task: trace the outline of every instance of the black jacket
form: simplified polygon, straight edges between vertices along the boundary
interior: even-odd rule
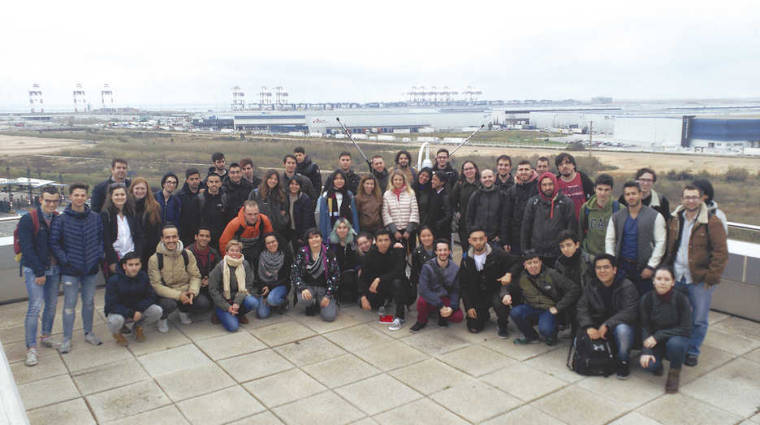
[[[223,258],[215,248],[209,246],[207,253],[203,254],[199,253],[194,242],[193,244],[188,245],[186,249],[190,251],[195,257],[197,266],[202,278],[208,277],[210,273]]]
[[[345,187],[354,194],[357,194],[357,192],[361,177],[351,168],[348,172],[344,172],[346,179],[346,183]],[[327,178],[324,183],[323,188],[328,188],[332,187],[332,177],[335,175],[332,172]],[[340,170],[337,167],[335,170],[336,171]]]
[[[620,323],[624,323],[634,327],[638,322],[639,294],[634,284],[626,278],[616,278],[613,284],[612,301],[612,308],[608,311],[605,305],[600,289],[603,284],[596,278],[584,285],[582,289],[582,294],[577,304],[577,318],[580,328],[584,330],[590,327],[598,327],[605,323],[611,330]]]
[[[281,175],[281,184],[283,188],[288,188],[290,180],[294,177],[301,185],[301,191],[307,195],[312,202],[312,215],[316,204],[317,200],[320,194],[316,189],[308,178],[296,172],[293,177],[288,177],[284,171]]]
[[[521,231],[525,208],[529,199],[538,194],[536,179],[523,184],[514,184],[506,193],[506,203],[504,213],[504,218],[507,223],[507,241],[515,253],[521,249]]]
[[[642,336],[642,341],[652,336],[656,339],[658,347],[665,344],[670,337],[676,336],[689,337],[691,333],[692,325],[691,306],[688,298],[683,292],[673,289],[669,300],[665,300],[657,294],[655,290],[647,292],[641,299],[639,308]],[[641,351],[645,354],[651,354],[653,350],[643,347]]]
[[[376,170],[372,169],[372,174],[380,185],[380,189],[383,194],[386,191],[388,187],[388,183],[389,173],[387,169],[385,169],[381,172],[377,172]]]
[[[155,252],[158,244],[160,241],[162,224],[160,220],[154,224],[150,223],[149,219],[145,214],[145,197],[135,203],[135,216],[139,218],[141,228],[143,232],[143,238],[141,258],[143,266],[143,270],[147,270],[148,260]]]
[[[219,248],[219,240],[228,222],[224,202],[224,197],[221,192],[213,195],[207,191],[197,196],[201,221],[201,225],[209,227],[211,231],[211,245],[215,248]]]
[[[363,262],[362,273],[359,283],[359,293],[363,295],[368,295],[371,282],[376,278],[380,277],[380,284],[384,285],[388,285],[395,279],[405,279],[404,270],[406,265],[404,248],[391,248],[384,254],[380,253],[374,245],[366,255]]]
[[[458,225],[459,223],[460,232],[466,230],[466,224],[467,210],[470,197],[477,191],[480,185],[477,180],[472,183],[470,183],[464,180],[456,182],[451,190],[450,197],[450,205],[453,214],[460,213]]]
[[[341,271],[344,272],[352,270],[356,270],[360,267],[361,263],[357,250],[358,249],[354,243],[348,244],[344,247],[339,243],[331,243],[330,248],[335,255],[337,261]]]
[[[432,230],[435,237],[449,239],[451,234],[451,226],[452,214],[448,190],[446,187],[439,193],[434,190],[431,192],[427,209],[427,215],[424,224],[427,224]]]
[[[423,186],[419,185],[419,182],[414,182],[416,183],[412,186],[415,192],[415,196],[417,201],[420,223],[420,225],[426,224],[429,225],[428,214],[429,216],[429,208],[433,191],[431,187],[430,183],[428,183]]]
[[[538,194],[529,200],[524,212],[520,239],[522,252],[532,249],[536,250],[539,255],[554,257],[560,255],[557,237],[562,230],[569,230],[577,234],[578,222],[575,216],[575,206],[572,200],[561,194],[557,194],[553,201],[544,199]]]
[[[510,188],[515,185],[514,177],[510,174],[508,177],[506,182],[502,182],[499,177],[497,172],[496,174],[495,172],[495,185],[497,186],[498,190],[502,192],[506,195]]]
[[[111,176],[107,180],[100,183],[95,186],[92,191],[90,203],[91,210],[96,213],[100,213],[105,202],[105,199],[107,195],[110,184],[115,183]],[[128,189],[131,184],[131,180],[127,178],[124,183]]]
[[[201,217],[198,199],[200,191],[193,193],[189,188],[187,181],[177,194],[182,206],[179,219],[180,229],[180,239],[186,247],[194,241],[194,237],[201,222]]]
[[[428,253],[420,243],[414,250],[412,254],[412,261],[410,277],[410,281],[414,284],[418,284],[421,270],[424,263],[431,259],[436,257],[434,252]]]
[[[229,178],[226,177],[222,185],[222,191],[224,195],[224,206],[226,214],[226,220],[229,222],[236,217],[245,200],[247,200],[250,193],[253,188],[250,182],[244,179],[237,183],[232,182]]]
[[[108,211],[101,211],[100,215],[103,226],[103,233],[105,256],[106,264],[115,264],[119,262],[118,256],[113,247],[113,244],[116,240],[118,236],[118,222],[116,217],[116,213]],[[125,215],[133,242],[136,255],[142,256],[143,249],[145,241],[142,225],[137,217],[130,214]]]
[[[487,190],[482,187],[472,194],[468,202],[467,212],[467,230],[468,234],[472,229],[479,228],[485,230],[488,240],[491,241],[498,237],[500,241],[499,245],[504,245],[507,238],[507,223],[504,212],[506,204],[506,199],[504,195],[497,187],[493,186],[491,190]]]
[[[304,193],[300,193],[299,197],[295,202],[293,209],[293,215],[291,218],[295,225],[293,240],[303,242],[304,233],[308,229],[316,226],[314,211],[312,207],[313,203],[309,196]],[[287,208],[289,211],[289,203]]]
[[[472,248],[470,248],[467,256],[462,260],[460,268],[460,288],[465,310],[481,305],[485,299],[490,303],[490,296],[500,291],[502,285],[497,280],[510,271],[513,261],[503,250],[497,249],[491,249],[491,252],[487,254],[485,263],[481,271],[477,270],[473,255],[474,253]]]
[[[450,189],[456,184],[458,180],[459,174],[451,165],[450,163],[447,163],[445,168],[439,169],[437,163],[432,167],[433,172],[440,172],[445,173],[448,179],[447,182],[447,188]]]
[[[322,185],[322,181],[321,174],[319,168],[317,164],[313,163],[309,156],[305,156],[303,162],[296,164],[296,172],[308,177],[313,187],[318,193],[321,192]]]

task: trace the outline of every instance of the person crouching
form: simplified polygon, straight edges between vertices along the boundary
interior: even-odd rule
[[[252,295],[254,287],[254,275],[250,266],[243,256],[242,251],[242,244],[234,239],[227,242],[226,247],[226,253],[222,261],[209,273],[209,294],[215,306],[214,313],[227,331],[234,332],[238,330],[240,323],[247,324],[249,320],[244,316],[250,311],[254,311],[258,308],[260,300]]]
[[[435,250],[436,258],[427,261],[423,266],[420,275],[418,288],[419,296],[417,303],[418,316],[417,322],[409,329],[414,332],[418,331],[426,326],[429,313],[437,309],[439,313],[439,326],[446,327],[449,321],[459,324],[463,319],[463,314],[459,306],[459,268],[450,258],[450,242],[444,239],[440,239],[435,242]]]

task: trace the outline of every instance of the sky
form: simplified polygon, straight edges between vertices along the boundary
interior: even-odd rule
[[[99,91],[105,82],[111,85],[117,106],[172,105],[229,105],[232,86],[241,86],[249,102],[256,101],[261,86],[285,86],[292,102],[349,101],[361,102],[405,100],[411,86],[447,86],[462,92],[468,85],[482,90],[484,99],[589,99],[595,96],[610,96],[617,99],[754,98],[760,97],[760,3],[752,0],[611,2],[607,1],[410,1],[388,0],[372,2],[343,1],[195,2],[133,0],[128,2],[82,1],[45,1],[5,3],[0,18],[0,110],[26,109],[31,83],[41,84],[46,105],[71,108],[74,84],[81,83],[94,107],[99,107]]]

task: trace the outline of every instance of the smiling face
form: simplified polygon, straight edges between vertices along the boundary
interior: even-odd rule
[[[482,185],[486,188],[490,188],[494,185],[495,179],[495,177],[493,171],[489,169],[485,169],[481,174],[481,176],[480,180]]]
[[[364,236],[361,236],[357,238],[357,245],[360,251],[364,253],[368,252],[371,248],[372,244],[372,242],[369,238]]]
[[[345,185],[345,181],[344,177],[340,174],[336,173],[333,178],[333,185],[336,190],[342,190]]]
[[[449,158],[449,154],[446,152],[439,152],[436,156],[436,161],[438,168],[443,169],[447,166]]]
[[[46,193],[48,192],[43,192],[40,201],[43,213],[48,214],[52,214],[57,208],[60,202],[60,195],[56,193],[57,194]]]
[[[238,259],[242,257],[242,253],[241,246],[238,244],[229,244],[227,245],[227,249],[226,251],[228,256],[232,257],[230,258]]]
[[[211,234],[209,230],[205,229],[200,229],[197,233],[194,238],[195,238],[196,243],[199,248],[204,249],[209,246],[211,239]]]
[[[408,167],[410,161],[409,157],[405,154],[400,154],[398,158],[398,164],[401,168],[405,168]]]
[[[405,184],[403,176],[399,174],[395,174],[392,179],[392,183],[393,187],[397,189],[401,189],[404,185]]]
[[[383,172],[385,169],[384,161],[383,158],[374,158],[371,163],[374,170],[379,173]]]
[[[427,228],[426,228],[420,232],[419,237],[422,246],[428,249],[432,248],[433,243],[434,239],[434,236],[431,230]]]
[[[528,182],[532,174],[532,167],[528,164],[520,164],[517,168],[516,178],[522,183]]]
[[[166,228],[162,230],[162,241],[164,245],[169,251],[173,251],[177,249],[179,241],[178,231],[177,228]]]
[[[336,229],[336,233],[339,239],[344,240],[345,240],[349,233],[349,229],[350,229],[349,225],[345,222],[340,222],[342,223],[339,223]]]
[[[448,261],[451,252],[449,247],[447,243],[443,242],[437,242],[435,251],[436,255],[439,262],[444,263]]]
[[[166,178],[163,185],[163,189],[168,193],[170,194],[174,192],[177,186],[178,182],[178,180],[174,177],[171,176]]]
[[[296,195],[300,192],[301,188],[300,181],[299,183],[297,179],[291,179],[288,186],[289,188],[290,194],[295,195]]]
[[[242,171],[239,166],[237,167],[231,167],[229,170],[228,175],[229,173],[229,178],[232,182],[237,184],[238,182],[239,184],[242,179]]]
[[[111,196],[111,200],[114,206],[115,206],[120,210],[124,207],[125,203],[126,205],[127,197],[126,188],[119,187],[112,190]]]
[[[424,185],[428,183],[430,180],[430,174],[427,172],[420,172],[418,175],[418,182],[420,185]]]
[[[624,197],[626,204],[630,207],[636,208],[640,205],[642,196],[642,192],[636,187],[624,187]]]
[[[267,179],[267,187],[268,185],[269,189],[273,189],[276,188],[279,182],[279,178],[278,174],[274,173]]]
[[[315,251],[321,248],[322,242],[322,236],[318,233],[314,233],[309,236],[308,240],[308,244],[310,248],[314,251]]]
[[[687,211],[692,212],[699,210],[703,201],[700,195],[699,190],[687,190],[689,189],[683,191],[682,196],[682,204]]]
[[[653,188],[654,180],[654,174],[646,172],[641,174],[637,180],[644,198],[648,196]]]
[[[213,175],[209,176],[206,183],[207,185],[207,189],[210,194],[216,195],[221,187],[222,181],[221,183],[221,179],[222,178],[217,175]]]
[[[511,172],[511,162],[506,159],[502,159],[497,162],[497,168],[498,174],[502,176],[506,176],[510,174]]]
[[[117,182],[123,182],[126,178],[128,167],[126,163],[120,162],[116,162],[111,169],[112,175],[112,179]]]
[[[87,190],[78,188],[73,191],[70,195],[71,203],[73,209],[79,209],[83,208],[88,198]]]
[[[285,159],[284,163],[284,167],[287,173],[290,175],[294,173],[296,168],[296,162],[293,158],[289,157]]]
[[[132,193],[135,199],[138,200],[142,199],[146,197],[148,191],[147,184],[143,183],[139,183],[134,185],[132,189]]]
[[[594,266],[596,275],[599,280],[606,286],[612,285],[615,275],[617,272],[617,268],[613,266],[609,259],[604,258],[596,261]]]
[[[463,173],[468,180],[468,181],[472,181],[475,177],[477,172],[477,170],[474,164],[474,163],[468,161],[468,162],[463,165]]]
[[[368,180],[365,180],[362,186],[363,190],[364,190],[365,194],[370,195],[372,194],[375,188],[375,180],[371,179],[366,179]]]
[[[276,236],[272,235],[268,235],[265,239],[265,246],[268,252],[272,253],[276,253],[278,251],[279,245]]]

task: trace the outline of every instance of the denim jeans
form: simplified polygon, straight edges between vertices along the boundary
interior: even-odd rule
[[[134,326],[145,326],[157,322],[160,318],[162,314],[162,308],[156,304],[152,304],[147,309],[142,312],[142,316],[138,321],[134,322]],[[107,317],[107,324],[110,331],[113,334],[119,333],[127,320],[133,319],[129,317],[126,318],[120,314],[110,313]]]
[[[621,323],[616,326],[612,332],[613,337],[615,341],[617,350],[617,359],[621,361],[629,361],[630,357],[630,351],[634,342],[634,333],[633,329],[629,324]]]
[[[242,304],[239,306],[238,315],[231,315],[229,312],[218,307],[215,307],[215,313],[219,319],[223,327],[230,332],[236,332],[239,327],[239,316],[244,315],[251,311],[257,310],[260,304],[260,300],[256,297],[248,294],[244,299]]]
[[[659,342],[652,350],[655,357],[655,362],[651,362],[647,368],[647,370],[654,371],[662,368],[663,357],[669,360],[671,369],[680,369],[685,358],[689,344],[689,339],[681,336],[670,337],[665,343]]]
[[[511,311],[510,316],[523,334],[527,339],[532,340],[538,339],[538,335],[533,327],[537,322],[540,335],[546,338],[556,336],[556,316],[552,314],[547,310],[539,309],[527,304],[522,304],[514,307]]]
[[[35,284],[35,275],[33,270],[27,267],[23,267],[23,273],[29,298],[28,308],[25,318],[25,340],[27,348],[36,347],[36,341],[40,310],[43,310],[42,319],[42,330],[41,334],[48,336],[51,334],[56,309],[58,290],[60,279],[60,274],[58,266],[52,266],[45,271],[46,282],[42,285]]]
[[[310,292],[312,299],[309,301],[305,301],[302,296],[302,292],[296,290],[298,302],[304,305],[315,305],[319,306],[321,319],[327,322],[331,322],[335,320],[338,310],[337,303],[334,297],[329,297],[329,304],[325,307],[321,307],[320,304],[326,293],[326,288],[320,287],[309,286],[305,288]]]
[[[692,309],[692,317],[693,325],[687,354],[697,356],[700,354],[700,348],[706,335],[708,328],[708,318],[711,304],[712,296],[715,286],[707,287],[704,282],[700,283],[688,283],[682,278],[677,284],[677,289],[686,290]]]
[[[268,318],[271,314],[271,307],[276,307],[285,304],[288,291],[288,287],[285,285],[280,285],[270,290],[265,300],[262,299],[257,310],[257,314],[259,318]]]
[[[63,274],[61,280],[63,284],[64,299],[63,314],[62,313],[64,341],[70,341],[73,333],[73,327],[75,319],[75,311],[77,303],[77,296],[81,293],[82,304],[81,315],[85,334],[92,332],[94,308],[94,295],[96,287],[96,274],[81,276],[72,276]]]

